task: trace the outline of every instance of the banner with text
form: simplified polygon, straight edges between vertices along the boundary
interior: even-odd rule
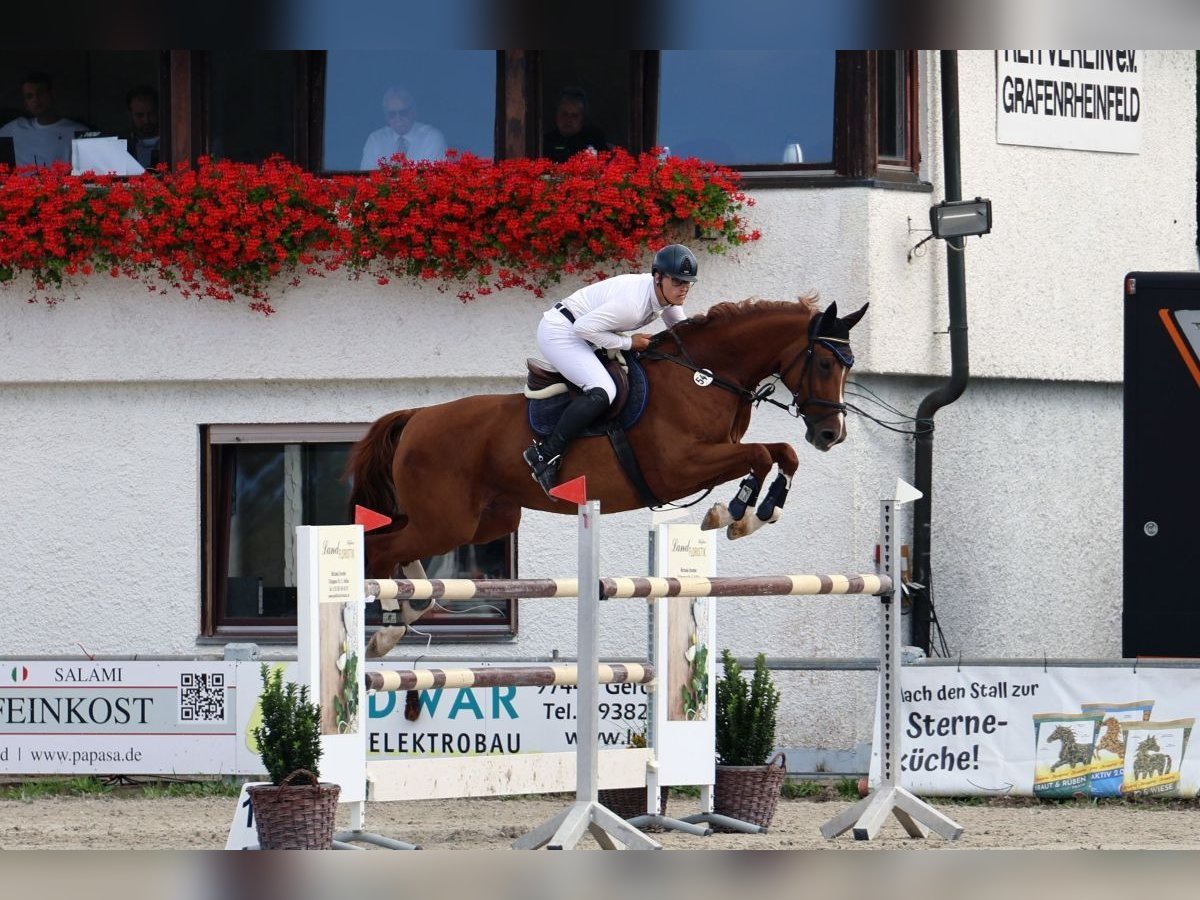
[[[257,702],[261,691],[260,662],[0,660],[0,774],[253,775],[264,771],[251,735],[262,716]],[[382,760],[453,754],[555,752],[571,750],[575,746],[576,688],[567,686],[432,689],[419,692],[369,695],[365,720],[367,759]],[[644,729],[648,704],[645,686],[615,683],[599,687],[600,747],[626,747],[632,734]],[[444,668],[497,665],[478,661],[436,664]],[[286,680],[298,678],[297,664],[281,662]],[[397,662],[370,661],[367,670],[395,668]]]
[[[1079,796],[1104,797],[1143,795],[1194,798],[1200,778],[1200,752],[1190,746],[1193,726],[1200,711],[1200,668],[1070,668],[1066,667],[905,666],[901,678],[901,784],[915,793],[930,796],[995,795],[1011,794],[1055,798]],[[878,752],[872,756],[872,781],[879,779]]]
[[[998,143],[1137,154],[1141,148],[1143,101],[1141,70],[1143,62],[1142,52],[1132,50],[997,50],[997,124],[996,139]]]

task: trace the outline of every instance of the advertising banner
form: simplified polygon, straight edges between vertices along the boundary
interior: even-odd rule
[[[236,773],[238,675],[249,680],[251,698],[257,697],[258,669],[229,662],[77,661],[0,661],[0,772],[27,774],[229,774]]]
[[[0,660],[0,775],[255,775],[264,771],[250,733],[261,717],[257,704],[261,689],[260,662]],[[453,754],[555,752],[574,748],[577,689],[567,686],[442,689],[368,696],[364,722],[367,759],[382,760]],[[599,686],[600,747],[626,747],[631,733],[643,730],[649,702],[643,685],[615,684]],[[477,660],[435,664],[447,668],[498,665]],[[297,681],[300,670],[295,662],[282,663],[285,680]],[[395,669],[402,663],[370,661],[367,670]]]
[[[924,666],[905,666],[901,679],[901,784],[916,794],[929,796],[1018,795],[1054,798],[1079,796],[1110,797],[1137,795],[1194,798],[1200,778],[1200,758],[1190,739],[1200,707],[1200,669],[1165,667],[1159,668]],[[872,756],[872,779],[879,778],[878,754]]]

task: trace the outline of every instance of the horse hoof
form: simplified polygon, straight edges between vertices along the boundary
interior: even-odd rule
[[[728,540],[735,540],[747,536],[750,532],[746,518],[732,522],[726,530]]]
[[[700,526],[702,530],[714,530],[730,524],[733,520],[727,508],[724,504],[719,503],[713,505],[707,513],[702,521]]]
[[[365,654],[367,659],[376,659],[384,657],[396,646],[408,629],[404,626],[389,626],[378,630],[372,636],[365,647]]]

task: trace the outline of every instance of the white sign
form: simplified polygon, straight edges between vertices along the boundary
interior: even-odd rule
[[[190,661],[0,660],[0,774],[231,774],[260,771],[262,766],[242,768],[238,760],[238,686],[248,682],[249,704],[257,697],[258,664]]]
[[[415,757],[554,752],[572,750],[576,744],[577,690],[575,686],[544,686],[468,688],[433,688],[415,692],[415,719],[409,720],[406,715],[407,692],[369,693],[367,703],[366,757],[371,761],[411,759]],[[631,733],[644,729],[648,706],[645,686],[636,684],[598,685],[599,746],[616,749],[628,745]],[[489,667],[488,662],[437,662],[435,668]],[[401,667],[372,661],[367,671]]]
[[[1195,797],[1200,783],[1200,747],[1192,746],[1192,729],[1200,713],[1200,668],[1066,668],[1060,667],[904,666],[901,678],[901,785],[925,796],[1017,795],[1049,797],[1153,795]],[[878,753],[872,759],[872,779],[879,778]]]
[[[1143,104],[1142,83],[1143,52],[1132,50],[1001,50],[996,53],[997,87],[997,143],[1138,154],[1141,148]]]
[[[225,848],[227,850],[259,850],[258,836],[251,803],[248,788],[260,785],[268,785],[272,782],[248,782],[243,785],[237,802]]]

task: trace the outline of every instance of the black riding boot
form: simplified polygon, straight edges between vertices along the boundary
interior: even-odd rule
[[[534,444],[523,453],[523,458],[532,470],[534,478],[547,494],[556,484],[563,457],[570,443],[605,413],[609,405],[608,394],[597,386],[575,398],[568,404],[551,434],[544,442]]]

